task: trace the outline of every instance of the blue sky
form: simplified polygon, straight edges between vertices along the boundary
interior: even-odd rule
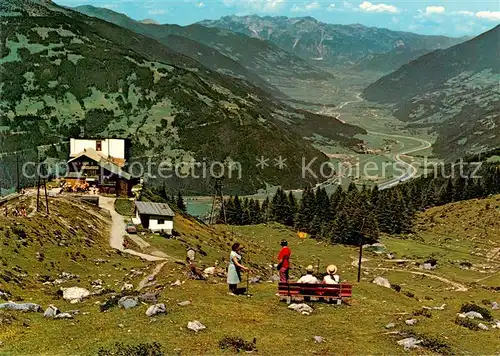
[[[365,25],[426,34],[441,34],[451,36],[476,35],[494,27],[500,23],[500,0],[478,1],[422,0],[418,1],[406,0],[357,0],[242,0],[79,0],[54,0],[58,4],[67,6],[90,5],[107,8],[126,14],[131,18],[139,20],[148,18],[163,23],[186,25],[206,19],[216,19],[228,15],[244,15],[255,14],[260,15],[297,17],[310,16],[327,23],[344,24],[359,23]]]

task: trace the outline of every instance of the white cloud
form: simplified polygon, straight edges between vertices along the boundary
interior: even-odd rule
[[[237,6],[245,9],[248,11],[269,13],[276,12],[280,10],[283,6],[287,0],[223,0],[224,4],[229,7]]]
[[[359,7],[362,11],[369,12],[376,12],[381,13],[385,12],[390,13],[396,13],[400,11],[393,5],[379,4],[372,4],[372,3],[368,1],[364,1],[363,3],[359,5]]]
[[[150,9],[148,12],[149,15],[163,15],[167,13],[169,11],[162,9]]]
[[[315,1],[308,3],[303,6],[295,5],[292,7],[290,11],[293,12],[309,12],[313,10],[319,9],[321,6],[318,1]]]
[[[476,17],[493,21],[499,21],[500,19],[500,11],[480,11],[476,13]]]
[[[327,7],[327,11],[334,11],[336,7],[336,6],[335,4],[331,4]]]
[[[198,2],[200,3],[196,3],[196,6],[200,8],[204,7],[206,5],[202,2]]]
[[[457,15],[470,16],[474,16],[474,12],[468,11],[456,11],[451,14]]]
[[[437,14],[441,14],[445,13],[445,8],[442,6],[427,6],[426,9],[425,14],[428,15]]]

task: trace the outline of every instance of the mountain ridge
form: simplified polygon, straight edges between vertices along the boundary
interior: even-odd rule
[[[281,17],[239,16],[224,16],[218,20],[206,20],[198,23],[204,26],[221,28],[243,33],[257,38],[269,40],[284,49],[293,52],[305,59],[321,61],[325,64],[354,64],[370,54],[379,53],[385,53],[402,46],[406,46],[412,50],[426,49],[431,50],[450,46],[462,42],[463,38],[452,38],[444,36],[429,36],[374,27],[368,27],[361,25],[340,25],[324,23],[311,17],[291,18],[280,16]]]
[[[500,49],[498,45],[500,37],[500,25],[499,25],[473,39],[444,50],[437,50],[427,54],[403,66],[395,72],[383,77],[365,89],[362,96],[369,101],[394,105],[396,117],[415,126],[432,128],[440,134],[433,149],[441,156],[452,160],[465,154],[475,153],[500,146],[500,136],[497,131],[500,124],[500,90],[498,85],[500,78]]]

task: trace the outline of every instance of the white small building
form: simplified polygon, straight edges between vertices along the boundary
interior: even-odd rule
[[[113,161],[120,166],[123,166],[125,163],[125,155],[126,151],[124,139],[80,139],[70,138],[70,157],[73,158],[85,150],[92,149],[102,156],[108,159]]]
[[[164,232],[168,234],[172,234],[173,226],[173,219],[175,214],[167,203],[159,203],[136,201],[135,204],[135,210],[136,218],[134,219],[134,223],[141,223],[143,227],[148,229],[153,232]]]

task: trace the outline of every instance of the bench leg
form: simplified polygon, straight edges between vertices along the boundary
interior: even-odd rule
[[[287,296],[286,300],[287,302],[287,304],[291,304],[291,296]]]
[[[342,299],[337,299],[336,302],[337,305],[341,305],[342,301]]]

